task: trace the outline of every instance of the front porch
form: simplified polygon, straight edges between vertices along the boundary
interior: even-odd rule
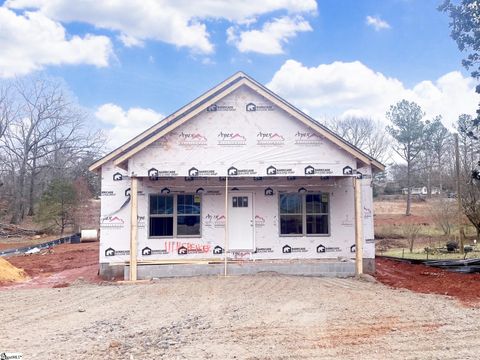
[[[120,266],[103,267],[103,273],[121,275],[130,280],[180,276],[215,275],[241,275],[269,272],[292,275],[345,277],[371,271],[374,267],[374,259],[363,259],[363,241],[361,195],[362,180],[352,176],[324,177],[283,177],[256,178],[251,177],[157,178],[147,177],[131,179],[131,226],[129,259]],[[188,208],[197,208],[196,219],[198,235],[193,234],[183,220],[184,214],[177,213],[175,209],[189,197],[196,200]],[[159,214],[156,208],[152,210],[152,199],[171,199],[171,205],[174,209],[156,226]],[[283,204],[285,196],[301,200],[301,210],[293,211]],[[247,218],[238,218],[234,212],[247,210]],[[316,213],[322,220],[311,222],[315,216],[310,214]],[[168,220],[172,224],[165,227],[164,222]],[[323,208],[314,211],[310,208]],[[357,206],[359,215],[355,216]]]
[[[327,259],[315,260],[311,259],[283,260],[268,260],[228,261],[225,269],[225,263],[221,261],[187,262],[158,264],[141,263],[137,263],[137,280],[147,280],[160,278],[181,277],[208,276],[224,276],[226,271],[226,275],[251,275],[265,273],[274,273],[284,275],[309,276],[336,277],[344,278],[354,276],[355,274],[355,260],[344,258],[340,260],[336,259]],[[124,266],[124,278],[129,280],[130,272],[130,265]],[[365,268],[366,272],[372,272]]]

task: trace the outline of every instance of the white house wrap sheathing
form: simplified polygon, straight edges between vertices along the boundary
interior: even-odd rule
[[[128,169],[137,176],[149,176],[148,171],[152,168],[159,170],[158,176],[220,176],[235,175],[227,171],[232,167],[236,168],[237,176],[273,176],[271,166],[275,167],[276,175],[289,176],[305,176],[307,171],[308,175],[325,176],[342,176],[345,165],[356,169],[356,161],[353,156],[326,140],[321,136],[244,85],[194,118],[129,159]]]
[[[130,232],[129,175],[140,177],[138,195],[138,260],[198,259],[221,258],[225,243],[225,176],[229,177],[230,193],[237,191],[253,193],[254,219],[254,246],[252,250],[229,254],[232,258],[251,259],[322,259],[342,257],[355,258],[354,197],[352,177],[361,172],[363,218],[364,258],[374,259],[372,191],[371,186],[372,170],[370,165],[357,169],[357,159],[260,95],[246,86],[242,86],[185,123],[128,159],[128,172],[113,165],[113,160],[102,166],[102,186],[100,263],[129,262]],[[149,195],[160,193],[194,193],[201,197],[201,237],[148,238],[149,210]],[[284,192],[320,192],[329,196],[329,234],[320,236],[279,236],[279,194]],[[187,249],[186,255],[177,250],[182,247]]]

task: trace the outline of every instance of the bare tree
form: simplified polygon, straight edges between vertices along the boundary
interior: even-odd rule
[[[341,119],[327,119],[324,124],[350,143],[381,162],[385,162],[389,160],[390,156],[390,144],[391,140],[388,134],[385,130],[385,126],[381,122],[365,117],[349,117]]]
[[[12,102],[10,100],[10,89],[8,85],[0,85],[0,140],[5,133],[8,126],[13,116]]]
[[[431,205],[431,211],[432,217],[435,222],[443,231],[445,235],[451,235],[452,230],[453,226],[457,223],[458,215],[458,209],[456,201],[453,199],[436,199]]]
[[[415,240],[416,240],[421,229],[421,225],[413,223],[407,223],[402,227],[403,234],[407,239],[409,248],[409,252],[412,253],[413,251]]]
[[[12,163],[11,174],[13,178],[12,185],[12,223],[19,223],[23,218],[28,210],[28,215],[33,215],[39,177],[43,174],[47,184],[53,178],[61,178],[68,172],[69,166],[74,163],[87,151],[97,152],[102,142],[101,134],[89,132],[85,129],[85,115],[74,102],[70,100],[68,94],[58,82],[43,78],[17,80],[14,84],[17,105],[19,110],[8,126],[1,141]]]
[[[480,129],[475,125],[475,121],[471,115],[462,114],[458,120],[459,150],[460,150],[461,166],[460,165],[462,179],[459,196],[461,197],[464,214],[476,229],[477,235],[477,239],[480,239],[480,180],[475,176],[471,176],[477,171],[476,166],[480,151],[480,143],[476,140],[480,135]]]

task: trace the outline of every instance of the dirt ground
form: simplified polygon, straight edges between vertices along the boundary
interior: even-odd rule
[[[450,273],[442,270],[377,258],[376,281],[284,276],[272,274],[232,277],[203,277],[168,279],[138,284],[125,284],[101,281],[98,275],[98,243],[62,244],[37,254],[7,258],[14,266],[24,269],[31,279],[20,283],[0,284],[0,318],[3,326],[0,335],[0,351],[22,352],[25,358],[96,359],[327,359],[478,359],[480,349],[480,275]],[[388,204],[375,217],[402,216]],[[419,217],[429,216],[421,213],[422,207],[416,210]]]
[[[314,359],[324,358],[359,359],[477,359],[480,351],[480,309],[462,306],[459,302],[444,296],[419,294],[404,290],[395,290],[380,284],[351,279],[335,279],[263,275],[265,276],[206,277],[166,279],[150,284],[128,285],[109,284],[104,286],[78,283],[68,288],[46,289],[7,290],[0,293],[0,316],[2,320],[1,346],[3,350],[22,352],[25,358],[92,359]]]
[[[415,265],[387,259],[376,258],[376,279],[386,285],[396,288],[402,288],[411,290],[416,292],[437,294],[453,296],[463,303],[467,305],[480,307],[480,274],[461,274],[423,265]]]
[[[30,279],[26,282],[10,284],[0,284],[12,288],[21,288],[58,287],[67,286],[78,280],[94,283],[102,282],[98,275],[98,242],[90,242],[92,243],[68,244],[62,244],[40,252],[36,254],[12,256],[6,258],[10,263],[18,268],[25,270]]]
[[[376,215],[404,215],[406,208],[406,198],[399,199],[384,199],[379,200],[374,198],[374,209]],[[411,204],[411,212],[413,215],[424,216],[428,216],[430,213],[432,203],[436,201],[456,201],[451,199],[440,199],[436,198],[420,200],[416,198],[413,198]]]
[[[96,284],[104,283],[98,275],[98,242],[70,244],[63,244],[41,252],[37,254],[13,256],[5,258],[14,266],[24,270],[31,279],[20,283],[0,283],[0,289],[26,289],[52,287],[58,288],[71,286],[79,282]],[[421,265],[414,265],[386,259],[379,257],[376,261],[376,272],[375,276],[377,280],[393,288],[409,289],[416,292],[447,295],[452,296],[464,303],[480,307],[480,274],[460,274]]]
[[[24,269],[31,278],[26,282],[0,287],[0,316],[3,330],[0,335],[0,351],[22,352],[25,358],[100,359],[310,359],[326,358],[413,359],[447,358],[476,359],[480,350],[480,276],[448,273],[437,269],[377,259],[377,283],[351,279],[337,279],[279,276],[271,274],[235,277],[204,277],[169,279],[143,284],[130,285],[100,281],[98,277],[98,243],[62,244],[39,254],[9,257],[11,263]]]
[[[411,223],[414,224],[430,225],[434,223],[431,216],[431,204],[424,201],[414,201],[411,205],[411,216],[405,216],[406,205],[405,200],[390,200],[392,201],[383,200],[381,201],[374,201],[374,218],[375,226],[394,225],[399,225]]]

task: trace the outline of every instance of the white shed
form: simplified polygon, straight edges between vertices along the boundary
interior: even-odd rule
[[[106,278],[124,275],[131,279],[179,275],[230,273],[248,273],[269,270],[295,274],[345,276],[364,271],[373,271],[375,254],[372,193],[372,174],[384,170],[384,166],[275,94],[244,73],[239,72],[93,164],[89,170],[101,172],[100,273]]]

